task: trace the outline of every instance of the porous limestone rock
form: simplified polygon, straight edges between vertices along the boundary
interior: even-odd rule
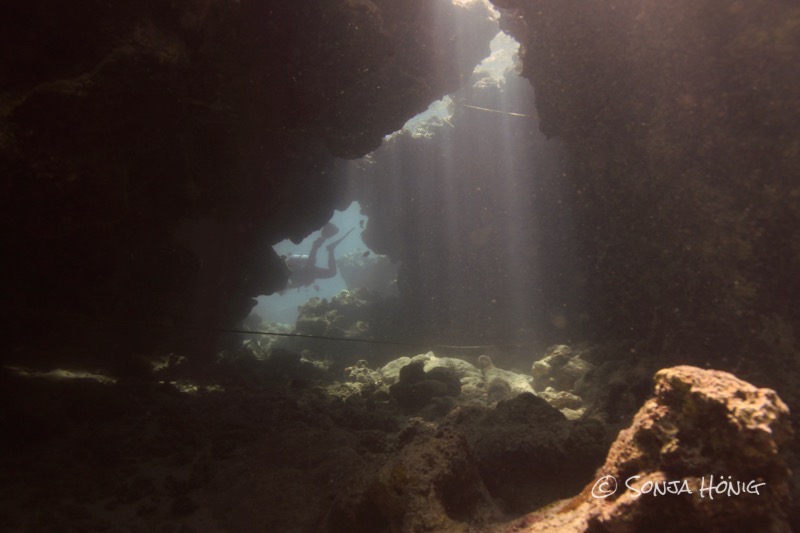
[[[543,358],[533,363],[531,371],[534,379],[534,388],[538,391],[544,391],[548,386],[560,391],[573,391],[578,381],[592,368],[591,364],[583,359],[579,353],[574,352],[571,347],[564,345],[556,345],[548,349]]]
[[[388,459],[379,470],[366,472],[361,491],[352,496],[344,495],[334,506],[326,521],[325,531],[398,531],[437,532],[442,531],[465,532],[486,528],[490,520],[498,515],[479,473],[475,457],[468,442],[463,436],[452,430],[437,430],[436,426],[416,418],[410,420],[408,425],[398,436],[399,451]]]
[[[495,531],[564,532],[595,531],[631,532],[657,528],[662,531],[791,531],[788,520],[790,474],[782,455],[792,437],[788,408],[773,390],[756,387],[725,372],[678,365],[656,373],[654,394],[637,413],[630,427],[622,431],[610,449],[604,464],[579,495],[500,527]],[[654,496],[653,484],[672,483],[673,492]],[[714,485],[714,494],[707,489]]]
[[[446,357],[437,357],[432,351],[424,354],[419,354],[413,357],[401,357],[386,364],[380,371],[384,382],[390,385],[396,382],[401,368],[414,361],[422,361],[426,372],[439,367],[451,369],[459,379],[461,384],[461,393],[459,397],[459,404],[469,403],[484,406],[486,393],[483,375],[479,369],[470,363],[461,359]]]
[[[546,389],[538,393],[538,396],[544,399],[552,406],[558,409],[562,409],[567,408],[573,410],[580,410],[583,406],[583,399],[576,395],[565,391],[556,391],[551,386]]]
[[[397,382],[399,378],[400,369],[412,362],[412,357],[403,356],[391,361],[379,370],[383,380],[386,384],[391,385]]]
[[[441,424],[464,434],[474,450],[482,478],[493,497],[506,512],[523,513],[573,493],[581,488],[591,477],[594,471],[602,462],[605,451],[603,425],[593,420],[568,421],[563,414],[532,393],[523,393],[509,400],[499,402],[495,408],[470,406],[454,409]]]
[[[530,382],[530,377],[495,367],[490,357],[485,355],[479,357],[477,367],[461,359],[446,357],[437,357],[432,351],[412,357],[402,357],[388,363],[379,371],[384,383],[391,385],[395,384],[404,368],[411,364],[418,365],[417,374],[424,372],[429,374],[439,369],[444,370],[458,378],[461,386],[460,393],[450,407],[457,405],[461,406],[470,405],[495,407],[499,402],[510,399],[525,393],[536,394]],[[546,401],[559,410],[569,419],[577,419],[584,413],[583,400],[577,395],[564,391],[558,391],[551,388],[538,394]],[[432,389],[423,395],[429,399],[436,396],[431,394],[436,391]],[[444,406],[439,406],[438,412],[446,411]],[[421,376],[418,381],[424,381]]]
[[[478,360],[478,366],[483,374],[486,383],[490,384],[496,380],[501,380],[507,382],[509,386],[511,397],[526,393],[530,393],[534,394],[534,390],[530,382],[530,378],[518,373],[498,368],[494,364],[489,356],[485,355],[481,355]]]
[[[370,387],[376,387],[383,382],[380,372],[370,369],[366,360],[360,360],[357,364],[351,367],[347,367],[344,371],[347,379],[354,382],[361,383]]]
[[[460,380],[453,370],[445,367],[435,367],[428,371],[424,370],[425,363],[421,360],[416,360],[401,368],[397,382],[389,386],[389,392],[406,413],[416,413],[434,399],[448,397],[455,398],[461,393]],[[444,415],[452,404],[448,402],[444,407]]]
[[[485,404],[491,407],[495,407],[499,402],[511,399],[513,395],[511,388],[508,382],[500,378],[495,378],[486,385],[486,399]]]
[[[432,352],[424,355],[426,361],[424,369],[427,371],[437,367],[442,367],[450,369],[459,377],[461,385],[461,393],[457,401],[461,405],[467,404],[484,405],[486,392],[484,377],[481,371],[474,365],[461,359],[448,357],[438,357]]]
[[[478,377],[482,374],[477,367],[468,362],[461,359],[446,357],[438,357],[432,352],[416,356],[411,360],[425,360],[424,371],[429,371],[437,367],[442,367],[452,369],[461,380]]]

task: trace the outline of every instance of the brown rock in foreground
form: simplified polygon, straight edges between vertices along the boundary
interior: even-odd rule
[[[640,531],[791,531],[787,519],[790,473],[779,452],[791,437],[788,409],[773,390],[756,387],[724,372],[679,365],[656,373],[655,396],[647,401],[636,415],[630,428],[622,431],[610,450],[605,465],[597,472],[596,481],[586,486],[579,495],[528,515],[499,529],[503,531],[606,531],[617,532]]]
[[[412,419],[398,437],[399,450],[375,473],[370,469],[364,473],[360,482],[355,482],[342,491],[325,519],[321,531],[367,531],[462,532],[486,529],[486,525],[497,513],[480,475],[476,459],[466,438],[453,430],[437,430],[435,426],[420,419]]]

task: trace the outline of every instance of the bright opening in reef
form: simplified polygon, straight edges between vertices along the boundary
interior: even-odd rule
[[[259,299],[253,311],[265,323],[281,323],[280,332],[289,333],[298,317],[298,308],[314,298],[330,300],[344,290],[363,286],[363,279],[345,280],[348,268],[363,268],[367,257],[391,263],[392,286],[385,292],[400,292],[404,310],[411,315],[416,339],[387,339],[448,344],[505,344],[533,339],[538,323],[565,329],[570,323],[561,310],[543,302],[539,273],[550,238],[540,230],[551,199],[537,196],[539,175],[553,175],[559,145],[540,134],[531,84],[518,75],[518,42],[498,29],[487,56],[458,91],[432,103],[427,110],[407,121],[400,130],[386,137],[380,149],[347,165],[348,181],[359,201],[331,219],[341,233],[355,229],[336,249],[337,276]],[[320,232],[313,233],[298,245],[285,241],[273,247],[280,256],[308,254]],[[317,255],[317,265],[324,268],[328,262],[323,244]],[[388,256],[376,256],[362,237],[372,246]]]
[[[335,234],[329,237],[320,247],[316,257],[316,265],[325,268],[328,260],[326,246],[332,242],[341,239],[334,249],[337,269],[337,274],[333,278],[315,280],[311,285],[294,288],[288,288],[282,293],[258,297],[258,303],[252,312],[258,315],[264,322],[280,324],[284,330],[290,330],[298,316],[298,307],[308,302],[311,298],[330,299],[341,291],[365,286],[370,289],[384,294],[391,293],[394,289],[390,280],[385,279],[377,280],[364,277],[370,268],[379,264],[385,268],[392,268],[383,264],[389,260],[371,252],[360,237],[368,221],[368,217],[362,214],[360,204],[353,202],[345,211],[336,211],[330,221],[339,231]],[[275,245],[274,249],[280,256],[307,256],[312,248],[314,241],[320,236],[320,232],[313,232],[298,245],[287,239]]]

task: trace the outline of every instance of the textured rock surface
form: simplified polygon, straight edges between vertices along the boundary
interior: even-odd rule
[[[373,485],[369,491],[369,497],[392,524],[404,531],[468,531],[468,522],[474,526],[487,522],[495,513],[494,506],[480,476],[475,458],[466,440],[462,435],[447,430],[436,432],[435,426],[418,429],[400,451],[381,468]]]
[[[478,367],[480,368],[486,383],[489,384],[496,381],[502,381],[508,384],[511,396],[514,396],[525,393],[534,393],[530,377],[496,367],[490,357],[486,355],[481,355],[478,359]]]
[[[560,391],[574,391],[577,384],[593,366],[580,356],[580,352],[574,352],[569,346],[559,345],[549,348],[541,359],[533,363],[531,371],[534,381],[534,388],[538,391],[551,387]]]
[[[595,421],[572,422],[567,420],[560,412],[532,394],[528,393],[499,403],[495,409],[475,407],[463,407],[452,412],[444,423],[463,433],[474,450],[481,476],[490,492],[505,512],[520,513],[546,504],[579,490],[602,462],[604,433],[603,427]]]
[[[444,367],[452,370],[460,378],[461,390],[458,400],[459,405],[487,405],[487,386],[481,371],[475,366],[468,362],[458,358],[442,357],[437,357],[432,355],[425,364],[425,370],[430,370],[437,367]]]
[[[798,332],[798,310],[800,255],[796,230],[800,225],[800,189],[795,178],[800,172],[800,71],[794,67],[800,59],[800,7],[790,2],[718,2],[714,0],[659,2],[632,0],[609,2],[574,0],[494,0],[495,5],[505,9],[502,25],[524,46],[522,74],[533,84],[542,132],[565,140],[568,164],[560,183],[574,223],[558,231],[572,231],[571,256],[552,260],[560,266],[546,274],[557,293],[572,290],[572,279],[584,279],[585,300],[571,302],[565,316],[572,323],[585,312],[591,331],[602,335],[647,340],[655,350],[725,354],[749,343],[754,350],[784,357],[787,349],[769,340],[780,327]]]
[[[450,375],[459,380],[460,390],[459,394],[446,394],[456,400],[436,410],[437,417],[447,413],[447,409],[441,412],[446,407],[467,406],[496,407],[500,401],[508,400],[525,393],[537,395],[571,419],[578,419],[583,413],[583,399],[566,391],[557,391],[551,388],[539,393],[535,393],[529,376],[495,367],[490,357],[484,355],[478,356],[477,366],[461,359],[448,357],[437,357],[432,351],[412,357],[401,357],[388,362],[379,372],[382,382],[393,387],[408,365],[415,364],[415,371],[406,370],[406,383],[401,387],[395,387],[395,396],[398,402],[407,405],[414,412],[425,405],[430,399],[436,397],[437,388],[442,385],[430,384],[424,386],[425,393],[418,387],[409,387],[409,376],[416,375],[415,381],[425,381],[425,375],[437,375],[435,371],[441,371],[436,379],[446,382],[451,380]],[[569,351],[567,346],[560,347]]]
[[[424,361],[418,360],[411,362],[400,369],[397,382],[389,386],[389,392],[401,408],[409,414],[415,413],[433,401],[444,401],[448,398],[456,398],[460,395],[461,389],[460,379],[454,370],[442,366],[426,371]],[[448,399],[444,412],[445,414],[449,409],[450,403]]]
[[[789,410],[773,390],[755,387],[725,372],[680,366],[659,371],[655,377],[655,394],[638,412],[630,428],[622,431],[609,451],[605,464],[597,471],[597,479],[607,476],[605,485],[589,483],[578,496],[527,516],[500,531],[606,531],[623,532],[656,529],[663,531],[791,531],[788,521],[790,473],[782,456],[791,437]],[[700,489],[713,483],[718,486],[722,478],[732,481],[762,483],[757,493],[701,495]],[[630,484],[643,492],[645,482],[686,481],[692,493],[655,495],[646,492],[636,497],[636,491],[626,488]]]
[[[383,380],[386,384],[391,385],[397,382],[400,371],[403,367],[413,362],[418,361],[424,364],[423,369],[427,372],[437,368],[443,368],[451,370],[459,380],[461,391],[458,397],[458,405],[469,404],[486,405],[486,387],[484,378],[480,370],[469,362],[457,358],[443,357],[437,357],[432,351],[412,357],[401,357],[389,362],[380,370]]]

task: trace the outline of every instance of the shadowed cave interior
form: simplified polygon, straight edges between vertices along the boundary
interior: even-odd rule
[[[43,2],[3,6],[0,21],[0,167],[2,184],[5,349],[1,351],[0,526],[9,531],[682,531],[791,530],[799,528],[796,431],[800,274],[800,7],[781,1],[408,0],[98,2]],[[631,487],[599,498],[595,481],[609,474],[617,480],[688,481],[694,493],[631,498]],[[316,249],[318,271],[335,264],[336,275],[302,282],[292,257]],[[696,488],[712,476],[729,480],[713,501]]]

